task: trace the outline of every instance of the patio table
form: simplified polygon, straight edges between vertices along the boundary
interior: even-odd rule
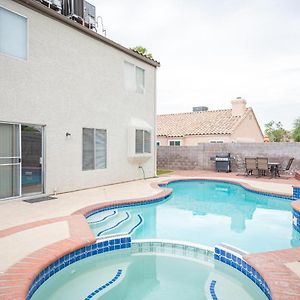
[[[278,162],[268,162],[268,167],[269,165],[270,169],[272,177],[278,177],[276,176],[280,177],[279,172],[279,167],[280,163]]]

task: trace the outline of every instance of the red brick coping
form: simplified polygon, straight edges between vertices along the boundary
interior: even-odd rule
[[[64,255],[90,244],[94,243],[96,240],[86,220],[85,216],[95,210],[121,204],[128,204],[153,201],[166,197],[172,193],[172,189],[164,188],[161,192],[156,195],[138,199],[113,201],[92,205],[81,209],[68,216],[39,221],[13,227],[0,231],[0,238],[36,227],[57,222],[68,221],[70,232],[70,237],[47,246],[36,251],[25,257],[0,275],[0,300],[25,300],[32,282],[35,278],[44,268]],[[284,263],[291,262],[300,260],[300,247],[291,249],[247,255],[244,258],[258,270],[270,287],[273,299],[278,300],[300,299],[300,278],[286,267]],[[248,184],[224,179],[202,178],[185,178],[175,179],[151,184],[152,187],[157,188],[168,183],[181,180],[210,180],[230,183],[243,186],[247,189],[269,194],[271,192],[255,189]],[[290,196],[283,193],[282,196]]]
[[[70,233],[70,237],[68,238],[46,246],[32,253],[15,264],[8,269],[4,273],[0,275],[0,300],[21,300],[26,299],[27,294],[32,282],[39,273],[50,264],[59,258],[67,254],[84,246],[94,243],[95,239],[88,225],[84,216],[77,215],[75,216],[69,216],[34,222],[0,231],[0,237],[4,237],[15,233],[48,224],[58,222],[67,221],[69,226]]]

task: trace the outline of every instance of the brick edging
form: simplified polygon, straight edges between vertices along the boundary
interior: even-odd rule
[[[7,269],[4,273],[0,275],[0,299],[11,300],[22,300],[26,299],[27,294],[32,282],[39,273],[50,264],[66,254],[88,245],[93,244],[96,240],[92,233],[84,216],[76,215],[72,216],[63,217],[29,223],[26,228],[22,230],[21,226],[14,227],[13,230],[6,230],[2,231],[2,234],[10,234],[52,223],[66,221],[68,222],[70,233],[70,237],[66,239],[50,244],[28,255]]]

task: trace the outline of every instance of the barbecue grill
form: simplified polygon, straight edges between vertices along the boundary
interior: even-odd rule
[[[227,172],[225,173],[231,172],[231,160],[230,153],[220,153],[216,155],[215,158],[216,171],[218,172],[222,171]]]

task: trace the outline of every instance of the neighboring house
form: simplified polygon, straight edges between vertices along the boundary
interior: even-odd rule
[[[82,1],[66,1],[80,6],[69,18],[61,13],[61,0],[42,1],[46,6],[35,0],[0,0],[0,167],[0,199],[15,197],[57,193],[71,191],[154,176],[156,167],[155,146],[156,69],[159,63],[122,46],[89,29],[95,25],[87,21],[82,25],[75,21],[83,22],[79,15],[83,13]]]
[[[161,115],[157,116],[157,146],[192,146],[201,143],[220,143],[243,142],[264,142],[264,137],[256,118],[253,109],[246,107],[246,100],[239,98],[232,101],[232,109],[208,111],[206,107],[193,108],[193,112]]]

